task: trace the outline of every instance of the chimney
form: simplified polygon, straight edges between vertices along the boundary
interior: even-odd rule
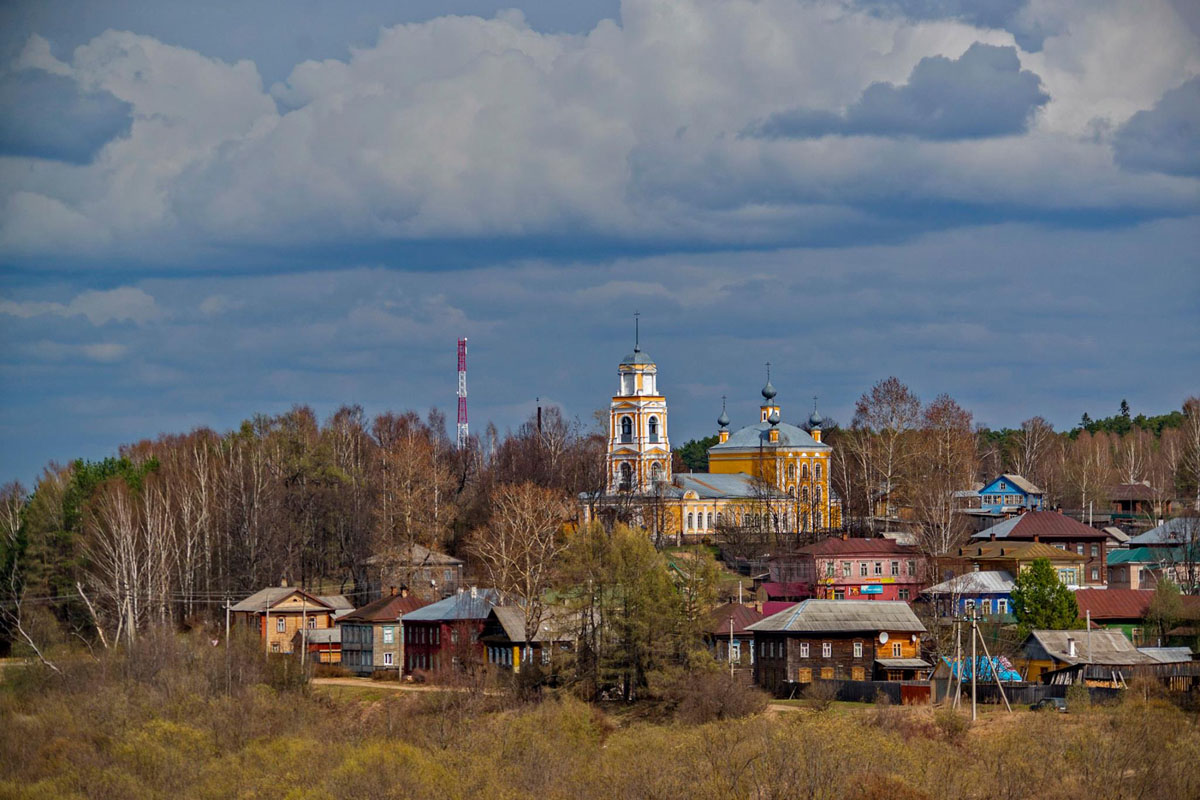
[[[841,533],[840,537],[842,541],[847,541],[848,539],[848,535],[846,532],[842,532],[844,533]]]
[[[280,582],[279,587],[284,588],[288,587],[288,582],[286,577],[282,577]]]
[[[397,593],[397,589],[394,585],[389,587],[389,592],[390,596],[395,596]]]
[[[407,586],[400,586],[400,597],[409,597],[409,591]]]
[[[1067,655],[1072,658],[1076,658],[1076,642],[1074,638],[1068,636],[1067,641]]]
[[[990,531],[989,534],[990,541],[995,541],[996,537],[994,531]]]
[[[470,595],[472,599],[477,599],[478,595],[477,591],[477,587],[471,585],[470,591]]]

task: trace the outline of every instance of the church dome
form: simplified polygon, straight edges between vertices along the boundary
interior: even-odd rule
[[[762,396],[768,401],[773,399],[777,395],[777,391],[768,378],[768,381],[761,391]]]
[[[730,423],[730,419],[728,415],[724,409],[723,409],[720,415],[717,419],[718,426],[722,428],[727,427]]]
[[[823,423],[823,418],[815,408],[809,418],[809,423],[810,427],[819,429]]]
[[[778,410],[772,411],[767,420],[773,427],[779,424],[781,420],[781,417]]]
[[[624,357],[621,362],[622,365],[650,365],[654,364],[653,359],[646,353],[640,350],[640,347],[635,347],[634,351]]]

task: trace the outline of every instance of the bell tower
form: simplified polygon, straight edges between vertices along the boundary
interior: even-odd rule
[[[666,400],[657,389],[657,368],[652,358],[640,348],[639,314],[635,314],[635,349],[621,361],[618,368],[619,390],[612,398],[610,406],[610,434],[607,458],[608,466],[607,493],[629,492],[643,494],[651,492],[657,483],[671,481],[671,452],[668,435]]]

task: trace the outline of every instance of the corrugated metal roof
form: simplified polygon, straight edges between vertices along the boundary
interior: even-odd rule
[[[378,554],[367,559],[367,564],[377,564],[390,567],[395,566],[415,567],[430,566],[450,566],[463,565],[464,561],[444,553],[432,550],[422,545],[414,543],[411,547],[404,547],[391,551]]]
[[[747,627],[750,631],[814,632],[894,631],[913,632],[925,632],[925,628],[917,618],[907,603],[898,601],[821,600],[810,598]]]
[[[1102,537],[1102,533],[1063,514],[1053,511],[1030,511],[1003,521],[973,535],[973,539],[1019,539],[1031,540],[1036,536],[1045,538],[1062,539],[1096,539]]]
[[[1154,662],[1153,658],[1138,651],[1122,632],[1113,630],[1094,630],[1090,632],[1083,630],[1035,630],[1030,633],[1030,638],[1039,644],[1042,649],[1058,661],[1070,664],[1095,664],[1122,665]],[[1068,655],[1068,639],[1075,639],[1075,656]]]
[[[709,450],[719,452],[732,450],[751,449],[757,450],[761,447],[789,447],[820,451],[831,450],[830,446],[816,441],[809,433],[794,425],[782,421],[776,427],[779,432],[779,440],[776,444],[769,441],[769,432],[772,427],[768,422],[760,422],[732,433],[727,441],[713,446]]]
[[[1075,591],[1075,598],[1078,605],[1080,617],[1085,617],[1089,610],[1093,621],[1111,619],[1144,619],[1154,592],[1150,590],[1120,589],[1109,588],[1105,589],[1086,588]]]
[[[272,607],[292,595],[297,593],[301,594],[311,602],[315,610],[335,610],[325,599],[312,595],[298,587],[269,587],[258,591],[234,605],[231,610],[237,612],[263,612],[267,607]]]
[[[1012,540],[1002,540],[994,542],[988,541],[975,543],[959,548],[959,558],[978,560],[1028,560],[1038,558],[1046,558],[1052,560],[1086,561],[1087,557],[1072,551],[1062,550],[1051,545],[1039,542]]]
[[[308,630],[302,638],[311,644],[341,644],[341,627],[334,626],[330,628]],[[298,630],[297,635],[301,634]]]
[[[353,611],[355,607],[351,601],[343,595],[331,595],[327,596],[319,596],[319,599],[324,602],[332,608],[336,610]]]
[[[843,539],[837,536],[831,536],[813,544],[800,548],[797,553],[817,556],[866,554],[871,555],[892,555],[907,557],[918,555],[916,547],[901,544],[893,539],[885,538],[851,538]],[[771,558],[772,561],[789,559],[788,554]]]
[[[477,589],[477,597],[472,597],[469,590],[461,591],[436,603],[430,604],[408,614],[404,618],[405,622],[469,620],[482,620],[486,618],[493,605],[499,602],[499,593],[494,589]]]
[[[764,615],[752,606],[734,603],[728,603],[714,609],[709,615],[709,633],[715,636],[728,635],[730,630],[730,618],[734,623],[733,631],[735,635],[748,632],[748,626],[764,619]]]
[[[971,572],[957,576],[925,589],[923,593],[932,595],[943,594],[1006,594],[1011,592],[1014,586],[1014,579],[1011,573],[1000,570]]]
[[[1162,544],[1182,544],[1190,539],[1193,541],[1200,540],[1200,517],[1178,517],[1170,520],[1137,536],[1133,537],[1130,541],[1130,546]]]
[[[700,499],[787,497],[782,492],[758,482],[750,475],[743,473],[722,474],[718,473],[678,473],[674,476],[675,484],[681,492],[694,491]]]
[[[569,624],[568,612],[563,607],[545,608],[532,642],[560,641],[564,639],[564,632]],[[524,612],[521,607],[514,605],[492,606],[490,615],[496,617],[510,643],[525,643],[525,623]]]
[[[345,622],[378,622],[395,621],[400,614],[406,615],[427,605],[427,601],[422,600],[411,595],[404,596],[397,595],[386,595],[341,618]]]
[[[1107,563],[1111,566],[1123,564],[1154,563],[1168,562],[1172,559],[1169,548],[1162,548],[1143,546],[1134,548],[1113,550],[1108,553]]]
[[[1192,650],[1188,647],[1142,647],[1137,650],[1160,663],[1182,663],[1189,662],[1194,660]]]
[[[931,664],[919,658],[878,658],[874,662],[886,668],[899,669],[911,669],[932,668]]]
[[[999,477],[1004,479],[1016,486],[1019,489],[1027,494],[1042,494],[1043,490],[1022,476],[1017,474],[1005,473]]]

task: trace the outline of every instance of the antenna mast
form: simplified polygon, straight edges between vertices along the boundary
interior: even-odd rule
[[[467,338],[459,338],[457,345],[458,367],[458,386],[457,395],[458,399],[457,418],[457,448],[466,449],[468,442],[467,381],[466,365],[467,345]]]

